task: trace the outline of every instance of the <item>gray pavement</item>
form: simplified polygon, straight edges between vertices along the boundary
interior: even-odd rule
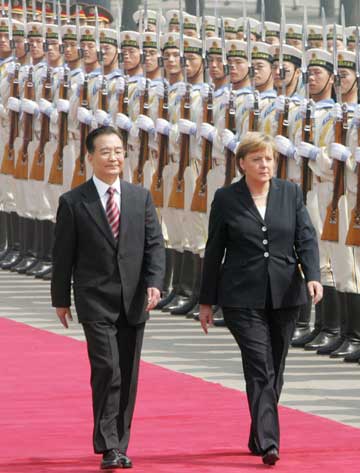
[[[244,391],[244,384],[239,351],[226,328],[213,328],[207,337],[203,334],[198,323],[181,317],[177,317],[154,311],[147,326],[143,352],[143,360],[174,370],[185,373],[232,388]],[[321,357],[299,349],[290,349],[285,376],[285,384],[281,400],[281,404],[303,411],[308,412],[360,428],[360,364],[346,364],[341,360],[332,360],[328,357]],[[4,317],[48,331],[80,340],[84,340],[81,326],[74,321],[69,330],[64,329],[57,320],[54,311],[50,306],[49,283],[5,271],[0,271],[0,317]]]

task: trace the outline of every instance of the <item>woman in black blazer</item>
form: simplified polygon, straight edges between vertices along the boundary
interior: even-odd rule
[[[200,301],[200,321],[205,333],[213,321],[211,306],[217,304],[222,307],[226,324],[240,347],[251,419],[249,446],[251,453],[262,455],[264,464],[274,465],[279,458],[279,423],[277,406],[281,392],[286,357],[300,306],[307,302],[307,289],[315,304],[322,298],[318,248],[315,232],[302,198],[302,191],[296,184],[274,178],[274,149],[272,139],[261,133],[249,132],[238,147],[236,158],[239,167],[244,176],[240,181],[216,192],[212,205],[209,223],[209,233],[205,253]]]

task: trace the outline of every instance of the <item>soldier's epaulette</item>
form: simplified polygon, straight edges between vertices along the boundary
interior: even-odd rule
[[[315,109],[317,110],[321,110],[333,108],[333,107],[335,103],[333,99],[325,99],[327,100],[322,100],[318,102],[315,103]]]
[[[163,83],[163,79],[161,78],[156,78],[150,81],[150,88],[155,88],[159,83]]]
[[[121,77],[123,75],[121,71],[122,70],[116,69],[118,70],[115,70],[105,76],[107,80],[110,80],[114,78]]]
[[[235,97],[241,96],[243,95],[247,95],[251,93],[252,93],[252,91],[250,87],[246,87],[236,90],[234,90]]]
[[[90,79],[98,77],[101,73],[101,70],[99,69],[95,69],[95,70],[89,73],[88,76],[89,81]]]
[[[261,93],[260,94],[260,98],[261,100],[266,99],[275,99],[277,96],[277,94],[275,90],[268,90],[270,91],[265,91]]]
[[[82,68],[78,67],[80,68],[76,68],[72,70],[70,70],[70,77],[74,77],[78,75],[81,71],[82,73]]]
[[[196,84],[192,85],[192,92],[198,92],[200,91],[203,84]]]

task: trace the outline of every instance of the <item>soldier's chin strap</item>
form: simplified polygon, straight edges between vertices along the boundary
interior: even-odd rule
[[[313,96],[317,96],[322,95],[322,94],[327,87],[331,78],[333,74],[331,73],[330,73],[327,81],[323,88],[317,93],[313,93],[311,94],[312,98]]]
[[[234,85],[241,83],[246,80],[249,76],[249,72],[247,72],[245,76],[239,80],[231,83],[233,84]]]
[[[294,80],[297,69],[295,68],[292,76],[288,84],[287,86],[286,84],[286,90],[287,90],[291,87]],[[296,86],[295,84],[294,93],[296,90],[298,85],[299,77],[296,81]],[[286,94],[287,96],[289,95],[287,94]]]
[[[203,73],[203,64],[201,63],[196,73],[192,76],[190,77],[188,74],[188,78],[193,78],[197,79],[201,74],[202,77]]]
[[[272,76],[272,72],[270,72],[268,77],[265,82],[261,83],[263,84],[258,84],[256,87],[256,89],[259,89],[259,87],[262,87],[267,85],[270,81]]]
[[[350,93],[351,93],[354,88],[355,84],[357,87],[357,80],[356,77],[353,83],[349,89],[345,92],[342,92],[342,95],[346,95]]]

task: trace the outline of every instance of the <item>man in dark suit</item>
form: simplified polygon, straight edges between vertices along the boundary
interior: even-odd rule
[[[88,158],[93,168],[93,177],[84,184],[61,196],[58,208],[53,255],[53,272],[51,288],[52,302],[63,325],[68,328],[67,318],[71,320],[71,279],[73,278],[74,297],[78,318],[84,329],[91,368],[91,379],[94,419],[93,443],[95,452],[104,454],[100,468],[129,468],[133,465],[126,453],[128,445],[137,387],[139,361],[145,324],[149,312],[159,302],[165,263],[165,255],[161,230],[149,192],[119,179],[124,159],[122,141],[117,131],[111,127],[102,127],[91,132],[87,138]]]

